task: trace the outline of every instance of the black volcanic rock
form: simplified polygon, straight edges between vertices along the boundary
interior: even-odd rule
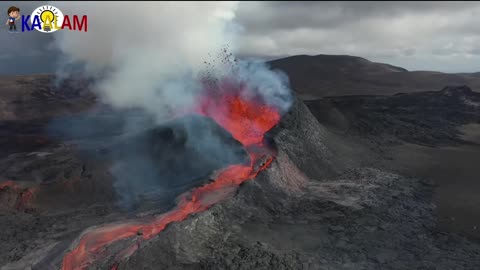
[[[45,128],[52,118],[80,112],[89,108],[95,103],[95,97],[89,88],[89,80],[77,79],[56,80],[55,76],[51,75],[26,75],[24,76],[12,76],[0,78],[0,150],[0,157],[16,152],[40,150],[43,147],[53,146],[59,142],[51,139]]]
[[[478,254],[480,246],[467,244],[460,238],[432,235],[435,221],[429,201],[429,185],[418,181],[369,169],[353,170],[334,180],[322,182],[308,180],[292,171],[288,178],[278,178],[279,172],[291,167],[281,158],[266,172],[253,182],[246,183],[234,199],[218,205],[183,222],[172,224],[156,238],[144,245],[124,263],[120,265],[119,269],[225,269],[414,269],[428,269],[434,265],[439,269],[474,269],[480,265]],[[291,189],[296,184],[301,190]],[[100,266],[89,269],[104,269]]]
[[[457,96],[462,95],[468,97],[466,96],[471,96],[475,94],[473,92],[468,86],[464,85],[462,86],[448,86],[444,88],[441,90],[444,95],[451,96]]]
[[[421,143],[437,144],[457,142],[458,138],[452,133],[459,124],[477,119],[478,94],[462,87],[438,91],[399,94],[392,96],[365,96],[326,98],[307,106],[299,99],[268,137],[279,152],[273,163],[255,179],[241,185],[234,197],[180,222],[171,224],[157,236],[141,245],[133,255],[120,263],[118,269],[366,269],[480,269],[480,245],[453,234],[438,232],[435,209],[431,202],[432,183],[383,171],[378,164],[385,157],[371,150],[372,144],[363,145],[337,134],[338,129],[372,139],[385,138],[389,142],[410,141]],[[161,150],[176,151],[186,144],[185,130],[169,127],[157,127],[137,132],[130,137],[118,136],[124,123],[104,119],[92,122],[112,129],[105,133],[88,130],[74,137],[69,146],[50,144],[8,155],[0,160],[0,171],[6,176],[20,178],[40,186],[40,193],[33,212],[16,211],[10,208],[0,210],[0,265],[5,269],[58,270],[65,253],[86,228],[116,221],[125,222],[132,219],[160,215],[168,205],[150,204],[148,200],[140,202],[140,212],[123,213],[109,204],[116,198],[109,173],[109,154],[145,153],[164,162],[168,156]],[[100,257],[89,269],[110,269],[116,257]],[[109,246],[106,250],[130,247],[136,239],[127,239]],[[10,118],[13,132],[19,120],[29,121],[35,118],[31,110],[18,119]],[[51,107],[45,115],[49,117],[71,113]],[[389,73],[405,74],[409,72],[386,66]],[[40,95],[45,102],[50,101],[48,88]],[[27,130],[32,134],[38,134],[39,123]],[[100,134],[103,139],[92,143],[88,141]],[[357,59],[360,65],[370,65],[365,60]],[[56,203],[63,211],[54,211]],[[9,190],[5,199],[12,201]],[[72,199],[64,206],[65,199]]]
[[[458,127],[464,124],[473,123],[480,123],[480,93],[474,92],[467,86],[454,87],[450,86],[438,91],[433,91],[413,93],[401,93],[390,96],[361,96],[327,97],[319,100],[305,101],[308,107],[320,122],[343,131],[348,134],[363,136],[374,136],[377,141],[387,143],[398,143],[402,141],[426,145],[442,145],[464,143],[459,137]]]
[[[256,179],[243,184],[234,198],[218,204],[181,222],[171,224],[155,238],[142,244],[136,252],[119,266],[119,270],[132,269],[316,269],[431,269],[475,269],[480,267],[480,246],[453,235],[435,233],[436,217],[431,203],[432,185],[428,182],[384,172],[377,169],[362,168],[345,170],[348,162],[338,157],[336,149],[341,144],[318,124],[302,103],[298,102],[275,130],[273,138],[278,150],[278,156],[268,169],[259,174]],[[112,257],[88,269],[103,269],[113,263]],[[367,159],[366,153],[356,159]]]
[[[58,80],[54,75],[26,75],[24,76],[18,76],[0,77],[0,121],[16,120],[27,121],[25,120],[45,119],[70,113],[79,112],[88,108],[95,102],[95,95],[91,92],[89,87],[91,82],[88,80],[79,78],[73,79]]]

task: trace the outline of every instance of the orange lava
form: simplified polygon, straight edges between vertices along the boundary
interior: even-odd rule
[[[11,180],[0,183],[0,190],[4,189],[9,188],[19,195],[17,195],[17,198],[15,204],[15,209],[20,210],[26,209],[33,199],[35,188],[23,188],[17,184],[13,181],[12,182]]]
[[[204,116],[211,118],[232,134],[232,136],[245,146],[256,144],[260,144],[263,140],[264,134],[279,122],[280,118],[280,114],[273,108],[266,105],[258,100],[253,99],[249,100],[241,97],[241,91],[236,91],[213,99],[205,96],[201,101],[200,105],[196,112]]]
[[[13,181],[10,180],[0,183],[0,190],[5,188],[8,187],[14,189],[18,188],[18,185]]]
[[[280,121],[280,114],[273,108],[267,106],[258,100],[242,98],[239,93],[224,95],[209,95],[202,98],[195,112],[212,119],[232,134],[234,138],[244,145],[250,157],[250,164],[242,164],[232,165],[222,170],[213,182],[193,190],[182,196],[176,208],[147,222],[133,222],[109,225],[89,231],[81,237],[77,246],[71,251],[65,255],[63,262],[63,270],[79,270],[84,269],[94,262],[97,255],[109,245],[117,241],[137,236],[144,240],[150,239],[165,229],[168,224],[184,220],[191,215],[205,210],[224,199],[239,185],[245,181],[254,178],[272,162],[273,158],[272,151],[264,146],[263,142],[265,133],[275,126]],[[137,243],[115,258],[120,261],[134,253],[138,247]],[[117,269],[117,262],[110,269]],[[231,93],[236,91],[227,91]]]
[[[21,210],[27,208],[30,204],[33,198],[34,194],[34,189],[32,188],[28,188],[19,193],[15,207],[17,210]]]

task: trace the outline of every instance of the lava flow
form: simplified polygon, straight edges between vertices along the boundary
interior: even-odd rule
[[[17,195],[17,198],[15,203],[14,208],[18,210],[23,210],[28,207],[31,202],[32,198],[33,198],[35,189],[33,188],[23,188],[18,185],[14,182],[10,180],[0,183],[0,191],[9,189],[14,191]]]
[[[195,113],[211,118],[219,124],[244,146],[250,157],[250,163],[233,165],[221,170],[214,182],[195,189],[181,197],[179,203],[176,208],[148,222],[134,222],[109,225],[89,231],[81,237],[77,246],[64,257],[62,270],[78,270],[86,268],[95,261],[94,257],[106,247],[116,241],[141,235],[143,240],[150,239],[165,229],[168,224],[184,220],[192,214],[204,211],[216,203],[226,198],[228,194],[243,182],[256,177],[258,173],[266,168],[273,159],[273,152],[265,146],[263,142],[265,133],[274,127],[280,121],[280,113],[272,107],[266,105],[259,99],[248,99],[242,96],[239,91],[231,91],[220,91],[221,94],[212,95],[211,93],[201,99]],[[138,242],[116,256],[116,260],[121,260],[131,255],[138,247]],[[116,269],[118,264],[115,264],[112,269]]]

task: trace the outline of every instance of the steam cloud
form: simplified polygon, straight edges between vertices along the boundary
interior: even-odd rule
[[[81,63],[85,65],[87,74],[91,75],[104,74],[108,71],[106,78],[96,87],[106,102],[118,108],[126,108],[137,107],[145,109],[162,119],[170,109],[180,106],[187,106],[192,102],[198,86],[194,79],[202,67],[203,62],[209,53],[219,51],[225,44],[233,42],[232,22],[237,3],[233,2],[206,2],[202,3],[188,2],[173,3],[169,2],[120,2],[113,5],[106,2],[83,2],[51,3],[62,10],[64,14],[88,15],[89,28],[87,33],[63,31],[55,34],[56,43],[65,56],[66,63]]]
[[[98,78],[95,87],[103,101],[119,109],[137,108],[153,116],[158,124],[168,120],[172,111],[191,107],[196,100],[196,96],[202,87],[199,76],[205,69],[205,60],[209,61],[209,55],[215,55],[228,45],[231,52],[235,53],[235,36],[239,34],[241,27],[235,23],[235,12],[239,2],[119,2],[114,5],[106,2],[57,2],[51,3],[67,14],[88,15],[88,32],[61,31],[54,34],[57,47],[63,52],[65,61],[61,66],[76,64],[83,64],[86,74]],[[286,76],[270,71],[262,62],[250,61],[239,61],[234,67],[227,68],[219,61],[209,68],[213,76],[220,77],[232,72],[234,78],[245,83],[263,97],[266,102],[284,112],[288,109],[292,100]],[[189,144],[201,143],[203,148],[216,153],[206,153],[205,156],[231,155],[220,141],[211,136],[205,141],[192,143],[195,139],[195,129],[187,127]],[[143,166],[149,162],[142,162]]]

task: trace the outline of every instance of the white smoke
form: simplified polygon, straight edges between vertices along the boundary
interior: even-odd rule
[[[202,87],[201,78],[206,74],[215,78],[228,76],[248,85],[251,91],[261,95],[270,105],[274,105],[283,112],[290,106],[292,98],[286,77],[271,71],[263,64],[250,61],[240,61],[233,65],[224,62],[225,58],[231,58],[229,53],[235,54],[235,37],[241,28],[233,22],[238,2],[118,2],[114,4],[103,2],[57,2],[51,3],[68,15],[88,15],[88,32],[64,31],[54,33],[56,44],[64,55],[66,65],[81,63],[88,75],[97,77],[95,88],[106,103],[118,108],[140,108],[156,119],[155,125],[167,122],[173,112],[194,107],[197,95]],[[121,155],[115,161],[113,170],[117,180],[115,185],[125,205],[131,204],[137,194],[141,194],[154,183],[177,181],[173,176],[193,174],[192,179],[199,177],[197,168],[192,167],[195,163],[195,157],[177,156],[172,150],[167,153],[169,160],[191,160],[189,169],[183,164],[181,173],[160,163],[158,157],[154,158],[146,151],[139,154],[137,161],[125,161]],[[188,151],[203,153],[201,161],[214,167],[225,166],[222,162],[245,158],[243,151],[239,152],[236,146],[227,141],[210,125],[197,125],[195,121],[183,121],[187,139],[185,146]],[[139,120],[135,120],[125,126],[125,133],[139,133]],[[152,148],[152,142],[138,139],[139,149],[146,150]],[[146,120],[147,126],[141,129],[151,128]],[[92,123],[97,128],[104,129]],[[228,53],[224,50],[228,46]]]
[[[118,2],[114,5],[104,2],[82,2],[55,2],[51,4],[61,9],[64,14],[88,15],[88,32],[64,31],[54,33],[56,44],[65,56],[68,63],[84,63],[88,75],[108,74],[96,88],[107,103],[119,108],[128,108],[135,107],[142,108],[162,119],[172,109],[179,106],[188,106],[194,99],[199,86],[194,79],[203,67],[208,55],[219,51],[228,43],[233,50],[235,32],[233,22],[238,2]]]

